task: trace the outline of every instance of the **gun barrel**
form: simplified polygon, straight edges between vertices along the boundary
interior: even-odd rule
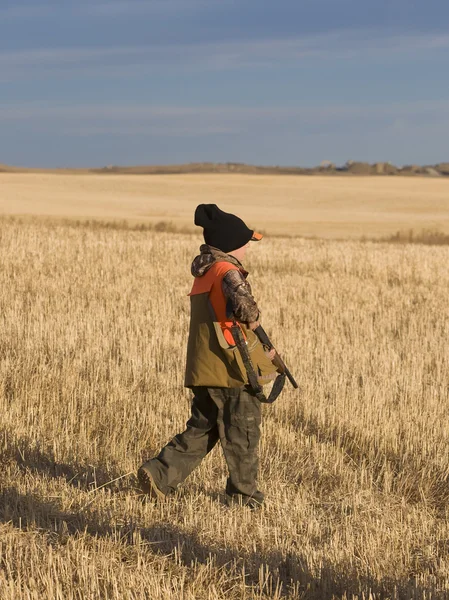
[[[293,387],[294,389],[298,389],[299,387],[296,381],[287,367],[285,367],[285,374],[288,379]]]

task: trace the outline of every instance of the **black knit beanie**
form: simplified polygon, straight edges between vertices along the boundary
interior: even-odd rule
[[[203,227],[203,232],[205,243],[218,249],[226,253],[230,252],[246,245],[250,240],[257,241],[261,239],[261,235],[248,228],[244,221],[235,215],[223,211],[215,204],[201,204],[196,209],[194,219],[195,225]]]

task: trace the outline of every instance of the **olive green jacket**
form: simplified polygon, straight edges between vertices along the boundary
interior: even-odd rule
[[[248,384],[247,374],[238,348],[229,341],[229,335],[226,336],[226,318],[220,313],[227,299],[224,294],[222,286],[223,279],[227,272],[238,269],[247,274],[236,260],[217,251],[208,258],[210,263],[207,268],[200,271],[205,279],[196,282],[190,296],[191,312],[185,378],[185,387],[198,386],[232,388]],[[245,337],[253,365],[261,385],[268,383],[275,378],[276,368],[266,355],[263,347],[254,333],[241,321],[240,326]],[[202,246],[202,252],[210,252],[211,248]]]

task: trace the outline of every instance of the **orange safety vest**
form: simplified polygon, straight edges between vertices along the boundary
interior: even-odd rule
[[[190,294],[191,310],[185,377],[185,387],[199,386],[232,388],[241,386],[248,383],[246,370],[231,331],[233,324],[227,315],[226,308],[227,301],[222,289],[222,282],[225,274],[231,270],[239,270],[236,265],[226,262],[215,262],[203,276],[195,278]],[[256,335],[243,324],[238,323],[246,340],[251,358],[262,385],[272,380],[276,373],[276,369],[266,355]]]
[[[198,294],[208,293],[210,302],[214,313],[215,320],[219,323],[225,339],[230,346],[235,346],[235,342],[231,330],[233,322],[228,319],[226,307],[227,302],[222,287],[222,282],[225,275],[231,270],[240,270],[237,266],[231,263],[225,262],[215,262],[203,276],[195,278],[192,289],[189,296],[194,296]],[[246,337],[243,331],[245,339]]]

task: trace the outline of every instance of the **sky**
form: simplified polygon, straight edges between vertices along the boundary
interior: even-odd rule
[[[449,160],[449,2],[445,0],[33,0],[0,0],[0,163],[33,167],[78,167],[116,165],[169,164],[193,162],[242,162],[264,165],[315,165],[326,159],[341,165],[348,160],[389,161],[395,164],[431,164]]]

